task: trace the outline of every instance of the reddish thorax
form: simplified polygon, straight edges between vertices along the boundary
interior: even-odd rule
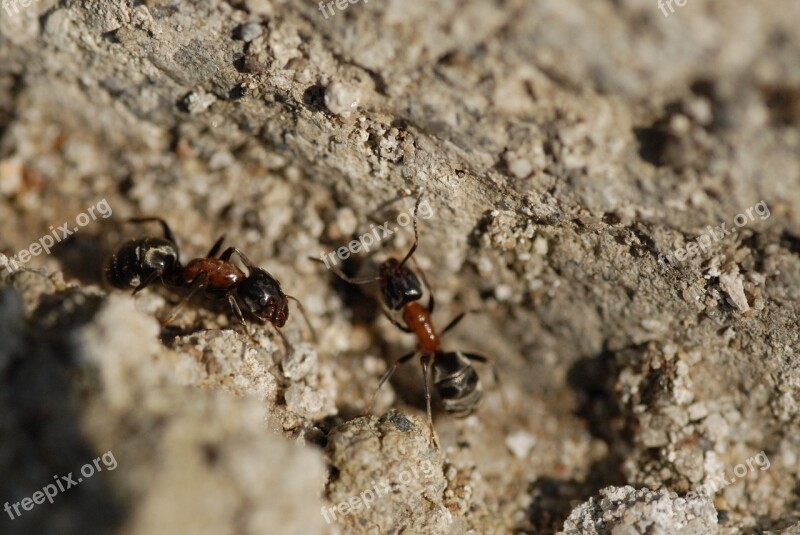
[[[411,302],[404,307],[403,314],[403,318],[407,326],[417,337],[420,350],[424,353],[431,355],[435,354],[440,345],[440,339],[434,328],[428,309],[424,306],[417,302]]]

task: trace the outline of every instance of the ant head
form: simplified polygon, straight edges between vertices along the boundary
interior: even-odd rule
[[[482,396],[482,386],[476,370],[471,364],[469,359],[460,352],[438,352],[433,362],[433,379],[434,385],[442,401],[443,406],[446,411],[460,417],[468,416],[477,406]]]
[[[238,286],[237,293],[249,311],[257,317],[273,324],[277,327],[283,327],[289,316],[288,299],[282,291],[279,282],[263,269],[254,267],[244,281]]]
[[[419,300],[423,294],[422,288],[419,279],[413,271],[405,267],[401,262],[394,258],[390,258],[381,264],[379,271],[379,279],[382,297],[386,305],[392,310],[401,310],[404,306],[413,301]]]

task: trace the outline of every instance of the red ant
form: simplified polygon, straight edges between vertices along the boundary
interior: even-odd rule
[[[245,309],[254,316],[274,326],[288,350],[291,346],[280,328],[284,326],[289,316],[288,299],[295,300],[314,339],[316,335],[299,300],[282,292],[279,282],[265,270],[254,265],[244,253],[235,247],[229,247],[217,258],[225,236],[219,238],[205,258],[195,258],[182,268],[174,237],[166,222],[155,217],[129,219],[133,223],[157,222],[162,226],[164,238],[147,238],[131,240],[110,257],[105,269],[107,279],[116,288],[125,288],[136,284],[134,294],[159,278],[167,286],[188,287],[189,291],[162,326],[169,324],[175,317],[183,305],[201,289],[209,298],[227,298],[231,308],[250,339],[255,343],[236,298],[243,303]],[[230,259],[235,252],[248,271],[247,275]]]
[[[396,327],[417,337],[418,346],[416,350],[400,357],[394,362],[382,377],[364,412],[368,413],[379,390],[400,366],[420,354],[424,380],[424,388],[428,421],[434,442],[438,446],[432,418],[429,370],[432,367],[434,387],[442,400],[445,411],[460,416],[467,416],[476,408],[482,396],[482,386],[478,375],[470,361],[475,361],[490,365],[497,383],[498,377],[492,361],[481,355],[457,351],[444,352],[441,348],[441,337],[436,331],[431,318],[435,305],[434,296],[423,270],[419,270],[422,281],[429,294],[428,305],[424,306],[418,302],[423,296],[422,286],[416,272],[405,266],[418,247],[417,209],[420,203],[418,199],[413,211],[414,241],[410,249],[403,259],[389,258],[380,265],[377,277],[362,279],[350,278],[336,268],[332,268],[334,273],[347,282],[358,285],[378,281],[382,298],[381,306],[384,314]],[[442,336],[456,326],[467,313],[463,312],[452,319],[442,331]],[[390,311],[402,311],[403,324],[392,317]]]

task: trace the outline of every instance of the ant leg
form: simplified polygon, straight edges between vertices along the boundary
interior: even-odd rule
[[[490,367],[492,372],[495,383],[500,383],[500,378],[494,361],[484,356],[476,354],[462,352],[462,354],[470,360],[482,363]]]
[[[236,247],[232,246],[230,247],[229,247],[220,255],[219,259],[226,261],[230,260],[231,257],[233,253],[237,250]]]
[[[187,302],[201,289],[205,287],[207,279],[207,275],[204,273],[193,279],[190,285],[190,291],[175,307],[170,315],[161,325],[162,329],[165,327],[174,320],[178,313]]]
[[[429,355],[423,354],[421,359],[424,378],[424,388],[428,421],[434,445],[438,448],[439,446],[437,437],[433,425],[431,405],[430,383],[429,376]]]
[[[241,310],[232,293],[229,293],[227,297],[232,310],[239,321],[243,328],[245,333],[254,345],[258,346],[258,344],[251,334],[247,326],[247,324],[241,311]]]
[[[399,366],[405,363],[419,353],[415,351],[399,357],[386,372],[382,377],[367,406],[362,413],[363,416],[369,413],[376,396],[380,389],[390,378]]]
[[[294,300],[297,304],[300,311],[309,329],[312,336],[314,342],[317,343],[317,336],[315,331],[307,316],[305,309],[300,301],[296,298],[290,295],[286,295],[287,298]]]
[[[455,327],[456,327],[459,322],[464,318],[467,313],[468,312],[462,312],[452,319],[442,331],[442,335],[443,335],[450,330]]]
[[[403,266],[413,254],[416,250],[418,245],[418,233],[417,214],[417,210],[419,205],[421,201],[421,198],[419,198],[416,203],[413,210],[414,241],[410,250],[409,251],[400,263],[399,266]]]
[[[256,267],[244,253],[235,246],[231,246],[226,249],[220,256],[220,260],[228,261],[232,257],[233,253],[237,254],[242,262],[248,270],[248,271],[252,270]]]
[[[210,251],[208,252],[207,257],[208,258],[214,258],[219,251],[223,242],[225,238],[225,235],[223,234],[212,247]]]
[[[157,217],[141,217],[139,218],[131,218],[127,219],[127,222],[136,223],[158,222],[162,227],[163,232],[166,239],[173,243],[177,243],[170,228],[166,222],[162,219]]]
[[[465,315],[474,313],[483,312],[483,309],[477,308],[479,309],[474,309],[468,310],[459,314],[443,329],[442,334],[443,335],[448,331],[456,327],[459,322],[463,319]]]
[[[162,276],[162,271],[155,271],[147,277],[133,290],[132,295],[136,295],[137,293],[145,288],[151,284],[158,278]]]
[[[228,293],[228,300],[233,311],[243,328],[246,334],[252,343],[257,346],[259,345],[250,332],[241,310],[232,293]],[[281,338],[284,345],[285,352],[287,353],[291,352],[293,348],[281,330],[273,325],[274,328]]]
[[[381,301],[381,308],[383,313],[388,320],[398,328],[403,331],[409,333],[413,333],[413,331],[393,318],[388,311],[383,303]]]
[[[507,408],[509,404],[506,397],[505,390],[501,388],[501,380],[495,362],[487,357],[477,354],[461,352],[463,355],[470,360],[483,363],[485,365],[489,366],[492,373],[495,384],[500,391],[500,394],[503,406]]]

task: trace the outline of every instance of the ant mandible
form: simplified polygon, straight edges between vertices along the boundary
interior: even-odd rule
[[[496,382],[498,377],[491,360],[481,355],[459,351],[444,351],[441,347],[441,337],[456,326],[467,313],[461,312],[447,324],[440,335],[436,332],[431,316],[435,307],[435,299],[424,272],[419,268],[420,277],[406,265],[416,251],[418,244],[417,209],[422,200],[418,198],[413,211],[414,241],[408,253],[400,260],[389,258],[379,266],[377,278],[356,279],[349,277],[336,268],[332,268],[335,274],[347,282],[354,284],[363,284],[378,281],[382,300],[381,305],[385,316],[402,331],[414,334],[417,339],[417,349],[397,359],[383,375],[364,412],[369,411],[380,388],[388,381],[399,366],[420,355],[422,365],[427,416],[434,444],[438,446],[432,418],[429,367],[433,373],[433,384],[442,401],[445,411],[460,416],[467,416],[476,408],[482,396],[483,389],[477,373],[470,361],[491,365]],[[429,294],[427,307],[418,302],[423,297],[422,283]],[[403,324],[393,317],[391,312],[402,311]]]
[[[245,310],[261,320],[273,325],[280,336],[287,350],[292,347],[281,330],[289,316],[288,299],[295,300],[313,337],[317,337],[299,300],[283,292],[279,282],[265,270],[254,265],[242,251],[235,247],[229,247],[217,258],[225,236],[219,238],[205,258],[192,259],[184,268],[180,264],[178,251],[173,234],[165,221],[155,217],[129,219],[135,223],[157,222],[162,226],[164,238],[145,238],[132,240],[111,256],[105,269],[106,277],[112,285],[118,288],[126,288],[136,284],[134,294],[158,279],[168,286],[189,288],[189,292],[175,308],[170,316],[161,326],[166,326],[174,319],[181,308],[199,291],[214,299],[227,298],[229,305],[251,341],[256,342],[250,333],[237,299],[243,303]],[[247,275],[230,259],[235,252],[248,271]]]

